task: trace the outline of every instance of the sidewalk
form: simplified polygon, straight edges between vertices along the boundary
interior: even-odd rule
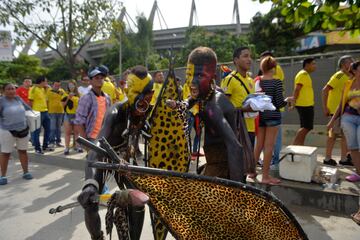
[[[277,186],[273,186],[261,184],[261,168],[258,168],[258,175],[256,180],[248,179],[248,184],[255,186],[258,188],[271,192],[280,199],[287,205],[296,205],[313,207],[319,209],[327,210],[345,214],[350,214],[356,211],[359,206],[359,201],[360,183],[352,183],[345,180],[346,176],[354,172],[354,167],[340,166],[338,164],[339,178],[338,187],[335,189],[324,188],[322,185],[313,183],[304,183],[282,179],[282,183]],[[47,152],[43,155],[36,154],[33,149],[33,147],[29,145],[29,157],[32,162],[48,164],[70,169],[83,170],[85,166],[85,159],[86,153],[76,153],[71,150],[69,155],[66,156],[63,154],[64,148],[55,148],[55,152]],[[318,154],[317,158],[318,164],[322,164],[324,158],[325,148],[318,148]],[[334,149],[333,153],[333,157],[336,161],[340,161],[340,149]],[[190,165],[190,173],[196,173],[196,162],[192,161]],[[200,165],[204,164],[206,161],[204,157],[200,157]],[[141,160],[137,162],[141,167],[145,163]],[[143,150],[144,146],[140,143],[140,149]],[[275,175],[279,173],[273,172]]]

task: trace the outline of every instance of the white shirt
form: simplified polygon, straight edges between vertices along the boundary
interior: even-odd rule
[[[80,96],[82,96],[86,94],[91,90],[92,86],[90,85],[86,87],[82,86],[78,87],[78,93],[79,91]]]

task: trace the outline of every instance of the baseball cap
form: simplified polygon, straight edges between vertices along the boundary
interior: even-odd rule
[[[88,77],[91,79],[97,75],[102,74],[100,75],[106,76],[106,74],[100,69],[98,68],[100,67],[95,67],[95,68],[90,70],[88,73]]]
[[[109,70],[107,66],[103,65],[99,65],[101,66],[96,67],[106,75],[110,74],[109,73]]]

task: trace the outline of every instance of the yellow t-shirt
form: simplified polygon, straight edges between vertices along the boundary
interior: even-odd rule
[[[349,76],[344,73],[345,72],[339,71],[338,71],[331,77],[327,84],[328,85],[332,88],[329,92],[327,102],[327,106],[330,112],[330,114],[335,114],[336,110],[339,105],[341,98],[341,97],[345,82],[349,80]]]
[[[273,76],[274,79],[278,79],[282,81],[284,80],[284,73],[280,65],[278,64],[277,63],[275,70],[275,72]]]
[[[116,93],[116,89],[112,82],[109,80],[104,80],[104,81],[103,85],[101,89],[104,93],[108,94],[112,102],[112,103],[116,102],[117,98]]]
[[[247,96],[249,91],[249,94],[254,93],[255,89],[254,88],[254,82],[252,78],[248,75],[245,77],[241,76],[241,74],[235,71],[232,72],[221,81],[221,87],[226,95],[228,95],[231,102],[236,108],[238,108],[242,107],[243,102]],[[249,132],[254,132],[255,130],[255,120],[252,118],[245,118],[246,125]],[[233,75],[237,76],[244,84],[248,92],[245,89],[239,80],[236,79]]]
[[[161,83],[154,83],[153,86],[153,91],[154,91],[151,102],[150,101],[150,105],[154,106],[156,102],[158,96],[161,90],[163,84]]]
[[[304,70],[300,70],[302,71],[299,71],[295,78],[295,88],[297,84],[301,84],[303,88],[301,88],[297,99],[296,100],[295,106],[307,107],[308,106],[314,106],[314,94],[313,90],[311,77],[310,77],[309,73]]]
[[[78,104],[80,97],[76,96],[73,96],[72,98],[68,100],[67,106],[65,106],[65,112],[68,114],[76,114],[76,109],[77,111]],[[62,97],[62,101],[65,102],[68,95],[66,92]],[[72,104],[69,105],[69,101],[72,101]]]
[[[51,113],[64,113],[64,109],[62,104],[61,101],[62,97],[64,96],[65,92],[64,90],[60,88],[58,92],[56,92],[50,89],[47,92],[48,108],[48,112]]]
[[[118,100],[121,101],[125,99],[126,95],[124,91],[119,87],[117,88],[116,88]]]
[[[40,87],[36,86],[34,86],[30,88],[29,93],[29,100],[33,101],[32,102],[32,109],[36,111],[43,112],[44,112],[48,111],[47,102],[47,96],[45,88]]]

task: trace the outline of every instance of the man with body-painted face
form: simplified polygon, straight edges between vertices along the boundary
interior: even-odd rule
[[[104,137],[118,152],[122,153],[127,150],[117,147],[122,146],[127,147],[129,139],[127,134],[132,134],[133,130],[139,132],[143,127],[146,117],[150,110],[150,101],[152,97],[152,82],[151,77],[148,73],[146,68],[142,66],[134,66],[128,76],[127,82],[128,86],[128,97],[121,102],[117,102],[110,107],[106,113],[99,133],[97,139]],[[85,222],[92,239],[105,239],[101,230],[101,224],[100,217],[98,213],[99,208],[97,203],[93,201],[102,192],[104,185],[104,172],[103,170],[86,167],[85,172],[85,182],[81,193],[78,197],[78,201],[83,207],[85,211]],[[129,190],[128,195],[128,202],[129,206],[128,210],[130,239],[139,240],[142,228],[144,216],[144,207],[147,197],[144,193],[134,190]],[[104,161],[102,156],[94,151],[90,150],[87,157],[87,162]],[[115,174],[115,179],[119,186],[124,184]],[[101,79],[94,79],[99,81],[99,85],[94,86],[101,89]],[[103,79],[101,71],[96,75]],[[129,183],[125,182],[126,187],[130,187]],[[89,76],[91,79],[92,75],[90,72]],[[121,235],[118,239],[123,239]]]
[[[189,100],[189,108],[197,101],[200,105],[200,116],[205,126],[205,135],[204,148],[207,164],[205,170],[205,175],[219,177],[244,182],[244,165],[242,157],[242,147],[236,138],[235,113],[235,108],[224,94],[218,91],[215,84],[217,58],[215,53],[212,49],[205,47],[198,47],[190,53],[188,60],[186,75],[186,83],[190,88],[190,92],[191,96]]]

